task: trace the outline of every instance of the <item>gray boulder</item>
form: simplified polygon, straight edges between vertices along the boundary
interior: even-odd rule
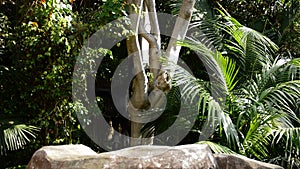
[[[127,148],[121,150],[98,154],[89,148],[83,145],[73,145],[47,146],[43,147],[35,152],[30,161],[26,169],[114,169],[123,168],[127,169],[144,168],[150,169],[169,168],[173,168],[178,169],[182,168],[191,169],[281,169],[281,167],[249,159],[243,156],[225,155],[213,155],[211,151],[207,145],[191,144],[190,145],[174,146],[175,147],[163,146],[139,146]]]
[[[217,154],[214,154],[214,156],[217,162],[220,169],[283,169],[282,167],[275,165],[258,161],[256,160],[250,159],[246,157],[239,155],[218,154]]]
[[[185,168],[190,169],[194,168],[205,169],[213,169],[217,168],[215,159],[214,159],[210,149],[205,145],[193,145],[188,145],[172,147],[164,146],[140,146],[132,147],[116,151],[98,154],[97,154],[87,147],[82,145],[47,146],[36,151],[26,169],[101,169],[109,169],[126,168],[130,169],[139,168],[179,168]]]
[[[91,164],[87,164],[89,163],[83,164],[85,160],[90,162],[98,158],[98,154],[88,147],[83,145],[62,145],[60,146],[47,146],[43,147],[35,152],[26,168],[29,169],[53,169],[68,168],[72,168],[71,166],[78,166],[73,168],[82,168],[84,168],[79,165],[87,166]]]

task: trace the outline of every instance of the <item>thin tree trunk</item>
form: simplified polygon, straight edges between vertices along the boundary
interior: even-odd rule
[[[142,124],[135,121],[138,121],[138,114],[139,110],[147,109],[148,105],[147,91],[148,89],[148,80],[146,76],[145,70],[142,63],[142,55],[139,42],[138,35],[136,35],[128,38],[127,43],[127,48],[129,57],[133,57],[134,66],[134,70],[137,76],[133,79],[132,94],[129,105],[128,110],[132,122],[131,123],[131,145],[140,145],[141,132]],[[138,13],[139,11],[138,17],[134,16],[130,18],[131,22],[134,27],[135,32],[138,32],[138,30],[142,8],[142,6],[143,0],[128,0],[129,5],[130,4],[135,4],[139,9]],[[130,8],[130,14],[134,14],[134,13],[134,9]]]
[[[156,79],[158,75],[159,71],[161,67],[159,59],[161,55],[161,42],[159,26],[156,10],[155,5],[155,0],[146,0],[146,5],[149,12],[149,22],[150,20],[151,31],[150,29],[151,34],[150,34],[152,38],[147,40],[149,42],[150,46],[149,57],[150,71],[153,75],[153,78]]]
[[[132,92],[128,108],[128,112],[130,113],[131,123],[131,146],[137,145],[141,144],[142,137],[141,130],[143,124],[136,121],[143,119],[143,112],[145,112],[149,109],[159,108],[166,101],[164,98],[164,92],[168,91],[171,87],[171,78],[172,70],[168,70],[162,66],[160,62],[161,52],[161,43],[159,25],[155,5],[155,0],[128,0],[128,4],[134,4],[138,9],[138,17],[131,17],[131,22],[134,27],[135,32],[139,33],[139,35],[132,36],[127,41],[127,48],[129,57],[133,57],[134,69],[137,74],[135,78],[133,79]],[[176,64],[178,60],[180,49],[180,47],[175,44],[178,40],[184,40],[192,14],[195,0],[183,0],[183,2],[179,13],[179,17],[176,21],[170,41],[166,53],[167,62]],[[149,85],[143,64],[142,50],[144,52],[143,46],[147,46],[149,49],[149,61],[150,71],[153,75],[153,82]],[[149,45],[141,45],[139,41],[139,37],[144,38]],[[149,19],[141,19],[142,11],[145,11],[146,15],[148,15]],[[150,22],[150,29],[149,31],[145,29],[146,22]],[[131,5],[130,14],[136,14],[132,6]],[[148,96],[149,91],[152,93]]]
[[[181,47],[181,46],[176,45],[176,42],[182,40],[184,40],[187,32],[190,21],[192,16],[194,4],[195,4],[195,0],[183,0],[182,5],[180,9],[179,15],[177,19],[173,30],[171,39],[170,40],[167,48],[166,55],[168,62],[169,63],[173,64],[177,64]]]

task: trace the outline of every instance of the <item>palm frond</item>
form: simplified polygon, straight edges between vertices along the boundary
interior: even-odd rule
[[[249,129],[243,142],[243,145],[245,149],[246,154],[247,152],[255,156],[256,158],[261,159],[268,156],[268,148],[267,148],[270,144],[270,139],[271,141],[270,134],[270,126],[269,122],[273,120],[277,117],[276,114],[272,115],[256,114],[257,115],[253,118],[251,120]]]
[[[229,34],[232,39],[229,39],[225,45],[228,49],[237,54],[238,57],[234,57],[235,61],[243,64],[240,65],[244,72],[251,76],[257,71],[258,71],[263,67],[268,67],[272,64],[274,60],[273,56],[278,49],[278,46],[267,37],[256,31],[252,29],[242,25],[236,20],[227,13],[222,11],[220,11],[221,14],[226,21],[226,23],[218,24],[220,28]]]
[[[272,41],[258,32],[252,29],[245,27],[241,27],[236,30],[232,30],[231,35],[232,33],[233,37],[238,44],[240,48],[239,50],[243,52],[241,56],[245,61],[244,65],[244,69],[251,73],[252,74],[256,72],[257,70],[261,70],[261,67],[266,67],[270,66],[273,62],[274,61],[273,57],[275,52],[279,48]]]
[[[266,76],[256,75],[256,80],[249,80],[242,90],[243,97],[248,100],[247,103],[249,105],[254,104],[261,104],[269,108],[269,110],[285,116],[296,121],[300,121],[299,120],[295,112],[296,107],[298,100],[300,96],[300,84],[299,80],[288,81],[272,84],[272,86],[266,85],[265,83]]]
[[[293,80],[300,80],[300,59],[298,58],[293,59],[279,58],[275,60],[275,61],[271,68],[266,72],[267,75],[273,77],[271,78],[267,78],[270,79],[275,84],[283,82],[285,82]]]
[[[268,156],[268,152],[270,151],[270,146],[272,141],[271,136],[272,132],[277,134],[274,135],[280,140],[284,134],[284,132],[274,132],[278,128],[293,128],[293,122],[299,123],[299,119],[293,107],[297,104],[297,100],[300,96],[300,84],[297,80],[278,83],[273,87],[268,87],[259,84],[263,81],[258,74],[256,80],[250,80],[246,86],[243,90],[245,99],[246,99],[243,112],[247,112],[240,115],[246,117],[250,123],[249,129],[247,130],[245,138],[243,142],[243,146],[246,154],[248,153],[253,155],[259,159],[263,159]],[[290,145],[285,145],[293,148],[291,149],[299,149],[299,145],[293,143],[293,144],[289,141]],[[239,117],[238,123],[239,123],[243,117]],[[291,157],[287,161],[291,162]],[[294,133],[290,133],[291,137]]]
[[[290,64],[297,66],[300,66],[300,58],[294,58],[296,59],[292,59],[290,62]]]
[[[3,134],[0,135],[0,140],[1,154],[5,154],[7,150],[12,151],[17,150],[22,148],[29,142],[31,138],[35,138],[37,133],[39,130],[40,129],[34,126],[22,124],[17,124],[19,125],[14,125],[10,127],[3,130],[2,129]]]
[[[233,151],[229,148],[225,146],[223,146],[219,144],[209,141],[201,141],[194,144],[205,144],[209,146],[214,153],[219,154],[223,153],[228,154],[237,154],[237,153]]]
[[[291,167],[296,166],[298,169],[300,166],[299,160],[300,156],[300,128],[298,127],[292,127],[288,128],[279,128],[272,130],[273,138],[272,144],[277,144],[281,141],[284,140],[285,144],[285,157]]]
[[[222,90],[226,91],[226,95],[227,94],[234,88],[237,83],[236,76],[238,73],[239,68],[236,68],[236,66],[235,62],[231,59],[227,57],[224,57],[220,52],[216,51],[211,51],[205,44],[193,42],[191,41],[185,41],[183,42],[178,42],[178,44],[182,46],[187,47],[195,51],[200,55],[201,59],[205,66],[207,70],[210,74],[210,80],[218,82],[217,88],[218,87],[222,87],[221,91]]]
[[[207,117],[206,122],[203,126],[200,136],[200,141],[202,136],[206,137],[214,133],[210,133],[212,128],[216,128],[218,124],[221,124],[224,129],[229,145],[233,146],[236,145],[240,146],[238,134],[232,121],[228,114],[223,109],[222,104],[222,100],[218,100],[218,97],[213,97],[212,94],[207,85],[207,81],[206,83],[199,79],[197,79],[193,76],[187,71],[178,66],[174,65],[175,69],[174,81],[176,81],[177,85],[182,85],[182,97],[189,100],[198,99],[198,111]],[[214,94],[220,96],[224,94],[222,94]],[[213,62],[215,60],[209,59]],[[213,64],[217,66],[219,64]],[[195,47],[194,45],[190,48]],[[223,77],[222,73],[220,76]],[[222,88],[220,91],[222,92]]]
[[[286,116],[298,122],[300,122],[299,118],[297,116],[291,106],[295,106],[297,104],[297,100],[300,96],[300,80],[293,80],[295,81],[290,81],[276,85],[276,87],[269,88],[263,91],[259,98],[258,102],[261,102],[268,105],[274,107],[273,111],[281,112],[285,112]]]
[[[204,19],[206,20],[202,20],[190,23],[189,30],[188,30],[186,39],[197,42],[198,43],[204,44],[210,49],[212,49],[221,50],[221,49],[223,45],[223,40],[224,36],[221,29],[218,28],[221,27],[217,24],[219,24],[218,20],[214,19]]]

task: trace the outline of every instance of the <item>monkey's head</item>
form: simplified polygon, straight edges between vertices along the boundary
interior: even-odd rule
[[[171,78],[168,72],[166,71],[161,71],[157,77],[155,85],[155,87],[165,92],[168,92],[171,88]]]

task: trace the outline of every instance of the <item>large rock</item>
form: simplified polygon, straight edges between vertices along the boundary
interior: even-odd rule
[[[138,146],[106,153],[97,154],[90,149],[82,145],[73,145],[51,146],[44,147],[36,151],[26,169],[103,169],[126,168],[130,169],[139,168],[175,168],[177,169],[182,168],[193,169],[191,168],[208,169],[213,169],[217,168],[215,159],[214,159],[210,149],[205,145],[193,145],[187,145],[174,147],[162,146]]]
[[[68,168],[72,168],[69,166],[70,167],[65,166],[71,164],[75,165],[80,162],[85,161],[91,161],[91,159],[96,159],[98,156],[98,154],[88,147],[83,145],[64,145],[60,146],[47,146],[43,147],[35,152],[30,161],[27,167],[27,169],[50,169]],[[74,168],[82,168],[80,165],[79,166]]]
[[[281,169],[281,167],[276,166],[260,162],[243,157],[230,155],[213,155],[210,149],[206,145],[193,144],[187,145],[171,147],[165,146],[137,146],[116,151],[98,154],[93,151],[89,148],[83,145],[46,146],[36,151],[26,169],[105,169],[126,168],[130,169],[139,168],[146,168],[150,169],[167,168],[208,169],[236,169]]]
[[[256,160],[250,159],[246,157],[239,155],[235,155],[219,154],[215,154],[214,156],[217,162],[220,169],[283,169],[282,167],[275,165],[258,161]]]

